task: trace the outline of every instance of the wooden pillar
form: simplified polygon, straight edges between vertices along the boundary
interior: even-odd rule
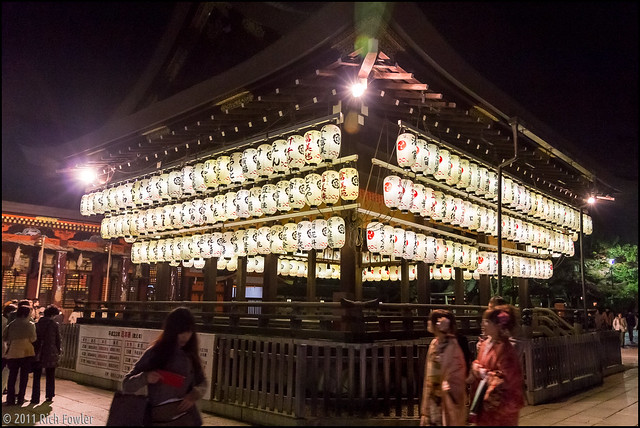
[[[51,303],[59,307],[62,307],[63,299],[63,294],[66,283],[67,263],[67,251],[56,251],[54,259],[53,285],[51,295]]]
[[[205,260],[205,266],[203,270],[203,301],[216,301],[217,271],[217,265],[218,257],[213,257]]]
[[[147,301],[148,297],[147,295],[148,287],[150,280],[150,264],[140,264],[141,277],[136,280],[138,281],[137,298],[138,301]]]
[[[101,300],[104,278],[105,262],[104,255],[102,254],[91,257],[92,266],[91,277],[90,283],[88,289],[88,301],[97,301]]]
[[[519,305],[520,310],[532,307],[529,296],[529,283],[527,278],[517,278],[518,287],[518,291]]]
[[[489,295],[491,294],[490,279],[489,275],[481,275],[478,283],[479,291],[479,305],[485,306],[488,305],[489,300],[491,296]]]
[[[267,254],[265,257],[265,263],[263,287],[263,301],[268,302],[276,301],[277,297],[277,291],[278,279],[277,275],[278,259],[278,254]],[[267,308],[263,308],[265,311]]]
[[[122,256],[120,267],[118,282],[119,290],[118,297],[120,301],[126,301],[128,293],[129,285],[129,270],[131,266],[131,259],[127,256]]]
[[[36,296],[38,286],[39,262],[40,247],[32,247],[33,251],[30,257],[30,265],[27,275],[27,280],[25,290],[25,298],[32,299],[38,298],[41,296]],[[44,262],[44,256],[43,258],[43,264]]]
[[[308,252],[308,262],[307,285],[307,302],[316,302],[316,251],[317,250],[313,249]]]
[[[340,251],[340,289],[344,297],[357,300],[362,300],[362,281],[361,258],[361,253],[356,244],[358,237],[358,229],[353,221],[350,220],[352,213],[348,213],[345,222],[345,236],[346,240],[345,244]]]
[[[246,273],[247,275],[246,267],[247,263],[246,260],[246,256],[238,257],[238,262],[236,276],[236,301],[243,302],[247,301],[246,296]]]
[[[171,279],[171,273],[169,264],[165,262],[161,262],[156,264],[156,272],[155,295],[155,301],[166,301],[171,299],[175,292],[172,288]]]
[[[420,261],[417,265],[417,296],[419,304],[430,304],[430,277],[429,279],[430,264]],[[423,309],[419,309],[419,315],[426,316],[429,310]]]
[[[401,262],[401,282],[400,299],[400,303],[409,303],[409,261],[403,258]]]
[[[462,268],[457,267],[454,268],[455,274],[454,287],[455,305],[461,305],[465,304],[465,291],[463,273]]]

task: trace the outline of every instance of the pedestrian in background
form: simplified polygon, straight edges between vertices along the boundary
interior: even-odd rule
[[[630,343],[632,344],[636,343],[634,341],[633,331],[636,326],[636,323],[637,319],[634,313],[630,310],[629,310],[626,316],[627,328]]]
[[[29,306],[20,306],[16,311],[16,319],[8,324],[3,331],[3,340],[8,343],[8,349],[5,356],[9,370],[6,405],[23,405],[28,380],[28,376],[31,370],[33,358],[35,354],[33,344],[37,338],[35,326],[30,317],[31,309]],[[15,387],[18,374],[20,375],[18,395],[16,396]]]
[[[58,324],[54,319],[61,311],[54,305],[49,305],[45,310],[43,315],[36,324],[37,341],[34,344],[35,355],[33,368],[33,382],[31,400],[31,404],[38,404],[40,400],[40,380],[44,369],[46,378],[45,397],[47,402],[52,402],[55,395],[55,373],[62,350],[61,347],[61,338]]]
[[[605,329],[608,330],[612,330],[613,326],[613,322],[614,316],[612,311],[608,308],[606,308],[604,316]]]
[[[195,402],[204,395],[207,384],[199,355],[198,339],[195,329],[195,319],[188,308],[180,307],[170,312],[164,323],[163,332],[138,360],[133,368],[124,378],[122,388],[124,392],[133,393],[146,386],[148,387],[148,397],[152,407],[151,416],[153,424],[170,423],[177,426],[202,426],[202,419]],[[161,405],[169,400],[176,404],[170,409]]]
[[[617,316],[613,321],[613,330],[617,331],[619,335],[620,339],[620,346],[625,349],[625,334],[627,330],[627,323],[626,319],[622,316],[622,312],[619,312]]]
[[[420,426],[434,425],[445,426],[457,426],[466,424],[466,365],[464,356],[456,337],[456,324],[454,315],[446,310],[438,309],[431,312],[428,324],[428,330],[435,336],[430,344],[425,363],[423,388],[420,409]]]
[[[488,339],[481,343],[477,358],[472,364],[471,373],[468,381],[472,381],[474,393],[478,387],[481,379],[486,379],[488,387],[483,396],[483,401],[480,413],[476,417],[476,425],[502,425],[513,426],[518,425],[519,411],[524,406],[523,385],[523,376],[517,352],[509,339],[517,325],[517,312],[512,305],[501,305],[486,311],[483,315],[483,322]]]
[[[6,394],[7,379],[9,371],[7,365],[7,361],[5,357],[6,352],[8,347],[6,342],[3,338],[2,343],[2,395]],[[15,319],[15,311],[17,310],[17,306],[9,301],[3,308],[2,319],[2,329],[3,333],[9,322],[9,318]]]

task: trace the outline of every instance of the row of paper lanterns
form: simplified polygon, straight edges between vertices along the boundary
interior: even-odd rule
[[[296,172],[306,166],[318,166],[323,162],[331,162],[340,157],[341,139],[341,132],[339,127],[333,124],[326,124],[319,130],[309,130],[303,135],[292,135],[285,139],[276,139],[270,144],[263,144],[255,148],[248,148],[243,151],[217,157],[172,171],[125,183],[102,190],[83,195],[81,199],[81,215],[88,215],[115,213],[133,209],[191,197],[229,185],[251,183],[260,178],[267,178]]]
[[[193,227],[214,224],[232,220],[253,218],[300,209],[307,205],[313,209],[324,202],[328,207],[336,203],[341,199],[347,201],[357,199],[359,191],[357,168],[343,168],[339,172],[331,170],[325,171],[322,176],[318,174],[309,174],[305,179],[296,178],[249,189],[242,189],[206,198],[141,210],[136,213],[105,217],[101,224],[101,234],[104,239],[123,237],[129,242],[133,242],[138,237],[168,230],[179,231]]]
[[[291,222],[257,228],[253,227],[231,231],[200,234],[155,240],[140,241],[133,243],[131,259],[133,263],[151,263],[198,259],[205,259],[213,257],[230,259],[235,256],[254,256],[260,254],[284,254],[302,251],[333,249],[338,249],[343,247],[345,243],[345,223],[341,217],[334,216],[327,220],[320,218],[312,221],[304,220],[297,223]]]
[[[392,210],[397,209],[404,213],[410,212],[423,217],[463,226],[473,229],[484,229],[480,218],[474,220],[474,214],[482,212],[481,207],[490,212],[494,211],[431,188],[419,183],[415,183],[411,180],[393,175],[385,177],[383,193],[385,205]],[[579,231],[580,227],[580,212],[566,205],[547,198],[538,193],[532,192],[522,186],[518,186],[511,179],[505,178],[503,182],[503,200],[504,204],[520,210],[525,215],[540,219],[557,226]],[[592,222],[590,216],[583,214],[583,230],[587,235],[592,233]],[[489,229],[497,235],[497,230]]]

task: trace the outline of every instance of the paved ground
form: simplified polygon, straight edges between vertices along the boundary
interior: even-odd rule
[[[526,407],[521,411],[520,425],[539,426],[638,426],[638,348],[636,344],[622,349],[622,360],[627,370],[606,377],[602,385],[547,404]],[[113,392],[79,384],[70,380],[56,379],[56,396],[53,403],[25,404],[19,407],[2,405],[3,421],[2,425],[59,426],[105,426]],[[204,426],[248,426],[245,423],[205,413],[203,413]],[[30,386],[26,396],[30,398]]]

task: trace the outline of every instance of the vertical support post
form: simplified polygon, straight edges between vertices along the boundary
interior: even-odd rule
[[[465,304],[465,292],[462,268],[456,267],[454,268],[455,274],[454,287],[455,305],[461,305]]]
[[[529,296],[529,283],[527,278],[518,278],[518,286],[519,290],[518,291],[519,295],[518,295],[520,310],[531,307],[531,304]]]
[[[213,257],[205,260],[205,266],[203,270],[203,301],[215,301],[217,297],[216,295],[217,277],[217,265],[218,257]]]
[[[313,249],[308,252],[308,262],[307,285],[307,302],[316,302],[316,256],[317,254],[315,249]]]
[[[91,279],[89,286],[88,295],[88,301],[96,301],[101,300],[103,280],[104,255],[99,254],[91,257],[92,266]],[[137,300],[141,300],[139,295]],[[145,301],[146,299],[146,293],[145,295]]]
[[[46,237],[45,235],[41,235],[41,247],[39,252],[38,261],[38,275],[37,279],[36,288],[35,298],[39,298],[41,279],[43,264],[43,260],[45,244]]]
[[[357,243],[359,238],[358,229],[352,220],[354,212],[349,212],[345,221],[346,231],[346,243],[340,251],[340,289],[348,298],[352,296],[356,300],[362,300],[362,288],[361,257],[360,252],[357,247]]]
[[[150,281],[150,265],[146,264],[141,264],[140,267],[141,272],[141,276],[138,280],[138,296],[137,301],[148,301],[148,288]]]
[[[422,261],[418,262],[417,269],[417,296],[419,304],[430,304],[430,286],[429,269],[430,265]],[[423,309],[419,309],[419,315],[426,316],[429,310]]]
[[[172,285],[171,273],[169,264],[166,262],[161,262],[156,264],[155,300],[160,301],[165,301],[172,300],[172,298],[177,297],[177,290],[174,289],[178,286],[174,283]]]
[[[236,301],[242,302],[247,301],[246,296],[246,273],[247,275],[246,266],[246,256],[242,257],[238,257],[238,263],[236,277]]]
[[[103,302],[108,300],[110,284],[110,270],[111,266],[112,248],[112,243],[108,241],[107,246],[108,256],[106,272],[106,281],[105,286],[103,290],[102,298]]]
[[[408,260],[403,258],[401,262],[401,279],[400,302],[402,303],[409,303],[409,265]]]
[[[581,279],[583,307],[583,317],[584,323],[583,325],[586,330],[587,325],[588,315],[587,311],[586,292],[584,274],[584,262],[583,239],[583,207],[581,206],[579,211],[580,219],[580,232],[579,236],[580,256],[580,269]]]
[[[276,301],[277,295],[278,275],[277,277],[278,254],[267,254],[265,257],[265,265],[263,287],[263,301],[271,302]],[[264,307],[262,311],[266,311],[268,307]]]

